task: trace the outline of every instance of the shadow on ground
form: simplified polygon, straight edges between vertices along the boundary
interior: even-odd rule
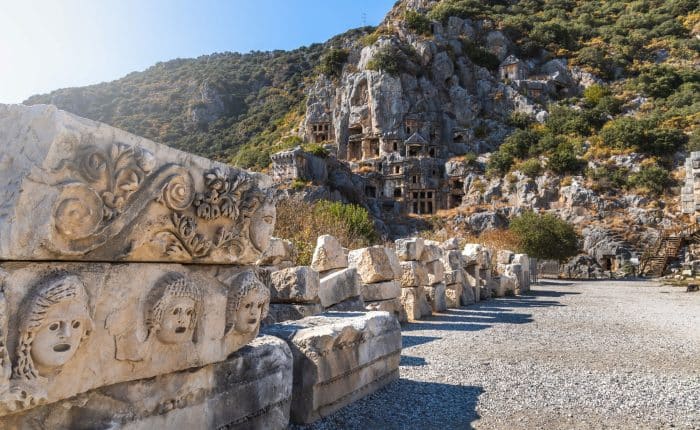
[[[348,406],[337,413],[306,427],[291,426],[290,429],[357,429],[361,430],[380,429],[472,429],[471,423],[480,417],[476,411],[478,397],[485,391],[480,386],[466,386],[427,382],[404,379],[399,379],[380,390]],[[363,410],[361,423],[355,420],[355,410]]]

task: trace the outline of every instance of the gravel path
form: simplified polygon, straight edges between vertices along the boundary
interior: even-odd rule
[[[507,429],[598,429],[679,428],[700,429],[700,294],[643,281],[585,282],[547,281],[525,296],[492,300],[444,313],[403,327],[403,349],[400,380],[314,424],[309,429]]]

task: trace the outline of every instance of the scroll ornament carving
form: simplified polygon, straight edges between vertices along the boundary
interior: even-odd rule
[[[235,220],[239,218],[239,208],[244,193],[251,189],[253,185],[251,178],[245,175],[238,175],[230,176],[222,172],[219,168],[206,172],[204,176],[207,191],[201,193],[197,193],[194,202],[196,209],[197,216],[204,219],[209,220],[225,217]]]
[[[179,165],[169,164],[156,169],[156,161],[153,155],[146,150],[115,142],[106,150],[93,145],[87,145],[80,150],[74,160],[64,162],[52,173],[54,177],[67,178],[56,183],[61,189],[53,209],[53,224],[56,234],[50,245],[59,252],[70,255],[82,255],[99,247],[118,234],[135,220],[154,198],[174,211],[181,211],[191,206],[195,196],[194,182],[188,170]]]

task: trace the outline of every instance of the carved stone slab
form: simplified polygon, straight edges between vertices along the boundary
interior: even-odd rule
[[[127,381],[151,377],[220,361],[252,340],[258,333],[261,320],[266,316],[270,298],[269,288],[261,281],[256,270],[229,266],[128,263],[15,263],[0,263],[0,323],[0,345],[7,347],[0,349],[0,416],[10,413],[67,398],[99,387]]]
[[[29,411],[0,418],[0,428],[7,430],[33,430],[38,428],[56,430],[119,429],[142,430],[167,429],[284,429],[288,426],[292,389],[292,355],[286,343],[274,337],[264,336],[256,339],[224,361],[192,370],[176,372],[144,380],[131,381],[100,388],[56,403],[35,408]]]
[[[401,337],[400,326],[395,316],[385,312],[354,313],[350,312],[337,313],[329,312],[320,316],[308,317],[300,320],[272,325],[264,328],[264,332],[280,337],[288,342],[294,358],[294,382],[291,418],[295,423],[310,423],[339,409],[380,388],[398,377],[401,348]]]
[[[247,264],[255,263],[269,246],[276,215],[270,187],[272,181],[267,176],[248,172],[173,149],[109,126],[75,116],[51,106],[0,105],[0,260],[130,261]]]

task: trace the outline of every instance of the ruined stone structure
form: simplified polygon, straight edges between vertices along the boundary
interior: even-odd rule
[[[690,153],[685,162],[685,181],[681,193],[682,212],[691,216],[696,219],[698,210],[700,210],[700,152],[695,151]]]

